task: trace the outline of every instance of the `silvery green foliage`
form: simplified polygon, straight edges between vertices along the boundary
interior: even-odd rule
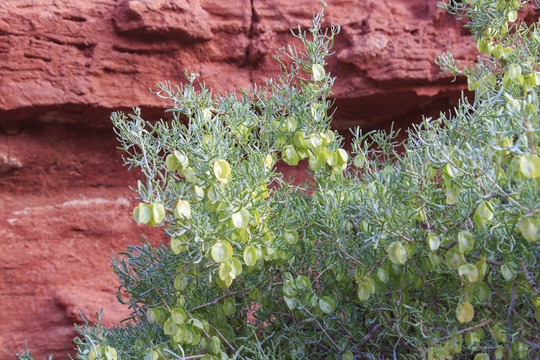
[[[303,48],[285,47],[276,59],[283,65],[279,76],[235,95],[219,95],[195,84],[196,74],[188,74],[185,85],[158,84],[157,96],[170,100],[172,121],[146,122],[137,108],[130,116],[114,112],[112,119],[128,166],[139,168],[147,179],[136,186],[140,202],[132,214],[138,223],[162,227],[171,242],[156,248],[143,241],[112,258],[112,268],[121,281],[118,298],[133,310],[130,321],[109,330],[99,325],[79,327],[78,358],[83,359],[344,359],[538,359],[540,310],[538,243],[540,236],[540,180],[538,92],[540,81],[538,50],[540,39],[536,24],[528,26],[517,21],[516,13],[524,2],[469,0],[442,4],[451,13],[472,18],[470,24],[483,56],[466,68],[460,68],[449,53],[436,60],[446,72],[467,76],[474,99],[463,98],[454,112],[412,126],[404,143],[396,142],[396,133],[353,131],[352,152],[344,151],[342,137],[330,129],[332,77],[325,67],[339,26],[323,27],[323,12],[313,17],[310,29],[292,32]],[[285,180],[275,164],[279,161],[292,166],[305,161],[314,180],[298,185]]]

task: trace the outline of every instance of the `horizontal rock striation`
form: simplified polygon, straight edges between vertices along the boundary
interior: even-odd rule
[[[103,0],[90,2],[66,0],[19,0],[0,3],[0,125],[9,129],[38,121],[61,121],[84,122],[96,126],[108,126],[107,113],[114,109],[138,106],[151,109],[160,109],[168,105],[149,91],[161,79],[175,83],[183,81],[185,71],[199,72],[201,81],[218,92],[232,92],[277,73],[279,64],[271,58],[283,45],[293,42],[288,30],[299,24],[306,27],[312,14],[320,10],[320,2],[312,0],[287,1],[241,0],[226,2],[215,0]],[[329,70],[338,77],[335,88],[338,108],[335,126],[343,129],[353,125],[377,127],[390,121],[410,120],[418,116],[425,107],[442,99],[448,104],[463,87],[462,82],[452,83],[438,75],[439,70],[433,62],[434,57],[448,50],[453,51],[457,59],[468,60],[475,55],[474,45],[454,19],[427,0],[390,1],[362,1],[354,4],[337,0],[328,2],[327,21],[341,24],[342,32],[335,44],[336,55],[330,59]],[[87,116],[89,109],[100,116]]]

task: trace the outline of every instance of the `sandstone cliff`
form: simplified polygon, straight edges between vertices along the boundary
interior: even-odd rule
[[[288,30],[299,25],[306,26],[312,14],[321,8],[318,0],[275,1],[265,0],[5,0],[0,3],[0,200],[0,303],[0,359],[10,359],[23,350],[25,339],[38,360],[53,352],[55,359],[66,359],[68,350],[72,349],[73,323],[80,322],[79,310],[90,317],[103,306],[105,324],[116,323],[128,313],[115,300],[116,280],[107,267],[108,255],[138,241],[139,234],[145,233],[154,244],[162,240],[160,230],[137,227],[130,218],[134,195],[127,187],[135,183],[138,175],[123,168],[108,116],[111,111],[140,105],[147,118],[158,118],[165,104],[149,91],[158,80],[183,81],[185,70],[201,73],[201,81],[218,92],[231,92],[277,73],[278,67],[272,56],[282,46],[293,41]],[[358,1],[328,0],[327,19],[343,26],[328,68],[338,78],[334,90],[338,109],[333,126],[341,130],[357,125],[367,128],[383,127],[393,121],[402,126],[420,118],[420,114],[434,115],[453,106],[464,83],[440,76],[433,58],[448,50],[464,62],[475,57],[475,48],[468,35],[455,20],[437,8],[435,0],[364,0]]]

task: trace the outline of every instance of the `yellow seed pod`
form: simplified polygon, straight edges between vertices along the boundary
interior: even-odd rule
[[[456,309],[456,316],[459,322],[462,323],[467,323],[471,322],[474,316],[474,309],[472,305],[469,302],[465,301],[458,305]]]
[[[175,216],[179,219],[190,219],[191,217],[191,207],[189,202],[185,200],[180,199],[177,203],[177,204],[174,211]]]
[[[325,72],[324,67],[318,64],[314,64],[312,65],[312,69],[313,79],[316,81],[320,81],[324,79],[325,75]]]
[[[246,228],[249,224],[250,219],[250,215],[248,210],[244,208],[243,208],[238,211],[232,214],[231,218],[233,225],[237,228],[242,229]]]
[[[221,242],[217,241],[213,246],[211,250],[211,255],[213,260],[219,263],[224,263],[229,260],[232,256],[233,254],[233,250],[232,246],[229,242],[225,241]]]
[[[231,179],[231,169],[229,164],[226,160],[222,159],[219,159],[213,163],[213,170],[217,180],[223,185],[226,185]]]
[[[243,254],[244,260],[247,266],[254,266],[257,262],[257,249],[253,246],[247,246],[245,249]]]

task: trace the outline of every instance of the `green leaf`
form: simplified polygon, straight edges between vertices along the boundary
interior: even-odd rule
[[[499,345],[496,349],[494,353],[495,358],[496,360],[500,360],[503,359],[505,351],[505,346],[503,345]]]
[[[481,218],[486,220],[490,220],[494,217],[493,208],[490,202],[486,201],[481,201],[475,212]]]
[[[204,190],[200,187],[196,185],[193,185],[190,192],[192,198],[193,198],[197,201],[204,199]]]
[[[507,72],[509,78],[515,81],[516,80],[520,77],[522,73],[522,69],[520,65],[518,64],[510,64],[510,65]]]
[[[208,340],[206,348],[206,350],[211,354],[215,355],[219,354],[220,350],[220,346],[221,344],[219,339],[217,336],[213,336]]]
[[[388,279],[388,274],[386,270],[382,267],[379,267],[377,271],[377,276],[380,282],[385,283]]]
[[[314,172],[320,171],[323,167],[324,166],[324,162],[319,162],[315,156],[314,156],[309,159],[309,168]]]
[[[291,298],[295,296],[296,296],[297,292],[295,289],[295,285],[293,281],[292,280],[288,280],[284,282],[283,287],[283,293],[287,296]]]
[[[295,118],[293,117],[289,117],[286,119],[285,126],[285,131],[289,133],[291,133],[295,131],[297,127],[297,123]]]
[[[479,279],[482,280],[485,275],[487,274],[488,268],[485,257],[484,259],[483,257],[482,259],[478,261],[475,265],[478,271],[479,275]]]
[[[207,108],[205,108],[202,112],[202,117],[204,122],[209,122],[212,118],[212,113],[211,109]]]
[[[518,359],[524,359],[528,358],[527,356],[528,350],[528,346],[524,343],[519,341],[511,344],[511,349],[510,353]]]
[[[492,48],[491,40],[492,39],[479,37],[477,40],[477,49],[479,52],[486,53],[486,54],[490,53]]]
[[[461,353],[462,349],[462,342],[463,340],[461,335],[454,332],[451,337],[447,342],[445,345],[446,349],[447,347],[451,353],[457,354]]]
[[[497,44],[491,51],[491,53],[495,58],[500,59],[502,58],[504,53],[503,48],[501,44]]]
[[[184,234],[180,237],[173,237],[172,236],[170,245],[171,249],[175,254],[179,254],[186,251],[187,250],[186,241],[187,243],[187,238]]]
[[[163,205],[161,204],[153,203],[152,205],[151,203],[152,216],[152,220],[150,224],[155,225],[159,224],[163,222],[165,218],[165,210]]]
[[[145,353],[144,360],[157,360],[159,359],[159,355],[157,351],[150,348],[145,351]]]
[[[511,11],[507,13],[507,18],[510,23],[515,22],[517,19],[517,11]],[[475,356],[475,360],[481,360],[476,358]]]
[[[269,154],[264,158],[263,163],[263,164],[266,170],[269,171],[273,168],[275,161],[274,157],[271,155]]]
[[[261,301],[262,299],[262,294],[259,289],[255,288],[252,288],[248,293],[250,300],[255,301]]]
[[[307,149],[308,147],[307,143],[306,143],[304,134],[302,132],[298,131],[294,134],[292,141],[297,150],[298,149]]]
[[[116,349],[110,346],[106,346],[103,350],[103,354],[104,354],[106,360],[117,360],[118,358],[117,352]]]
[[[456,178],[462,176],[463,176],[464,173],[460,170],[454,166],[450,163],[447,163],[444,168],[444,172],[451,178]]]
[[[490,202],[485,201],[481,201],[475,212],[473,216],[473,221],[475,225],[480,227],[484,227],[491,223],[494,216],[493,208]]]

